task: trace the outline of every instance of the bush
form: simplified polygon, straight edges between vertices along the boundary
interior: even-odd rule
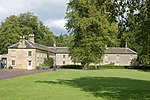
[[[102,66],[97,66],[97,69],[126,69],[126,66],[120,66],[108,65],[100,65]]]
[[[129,66],[128,69],[133,69],[146,70],[150,70],[150,65],[145,66],[143,65],[139,66]]]
[[[62,66],[61,67],[61,68],[68,69],[80,69],[84,68],[80,65],[64,65]]]
[[[49,57],[50,58],[46,58],[44,61],[44,63],[39,65],[40,67],[44,67],[48,66],[48,67],[52,68],[54,63],[53,59]]]

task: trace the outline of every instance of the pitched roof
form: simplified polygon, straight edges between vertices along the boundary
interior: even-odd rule
[[[23,40],[25,41],[25,45],[26,45],[25,49],[38,49],[48,51],[55,52],[51,50],[53,49],[50,49],[46,46],[36,43],[31,42],[28,40]],[[13,45],[8,47],[9,48],[14,49],[18,49],[19,43],[20,42],[17,43]]]
[[[128,48],[114,47],[107,47],[107,49],[105,49],[104,53],[107,54],[136,54],[136,52]],[[56,47],[55,52],[58,53],[69,53],[68,48],[69,47]],[[52,49],[53,48],[54,50],[54,47],[48,47]]]
[[[47,51],[51,51],[51,52],[60,54],[63,53],[67,53],[68,55],[69,52],[68,47],[49,47],[36,43],[30,42],[29,40],[25,40],[26,49],[38,49]],[[107,49],[105,49],[104,53],[107,54],[136,54],[136,52],[128,48],[113,47],[107,47]],[[18,48],[19,44],[19,42],[11,46],[9,46],[9,48],[16,49]]]
[[[136,54],[136,52],[128,48],[124,48],[116,47],[109,47],[103,52],[106,54]]]
[[[59,54],[64,53],[69,53],[68,47],[50,47],[48,48],[54,51],[54,52]]]
[[[56,47],[56,53],[69,53],[68,47]]]

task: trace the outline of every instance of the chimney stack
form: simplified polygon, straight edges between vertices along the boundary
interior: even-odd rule
[[[56,43],[54,41],[53,47],[56,47]]]
[[[34,39],[34,34],[30,34],[29,37],[29,39],[28,40],[33,43],[35,42]]]
[[[24,36],[20,36],[20,39],[18,48],[26,48],[25,41],[25,37]]]
[[[127,48],[127,40],[125,43],[125,48]]]
[[[107,44],[105,44],[105,49],[108,49]]]

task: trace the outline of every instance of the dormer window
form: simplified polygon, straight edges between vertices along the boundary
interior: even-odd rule
[[[28,51],[28,56],[32,56],[32,51]]]

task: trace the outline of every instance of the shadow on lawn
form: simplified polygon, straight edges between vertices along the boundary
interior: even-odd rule
[[[66,80],[48,81],[36,81],[36,83],[56,84],[63,84],[71,86],[77,88],[81,88],[82,91],[88,92],[92,94],[96,97],[102,97],[110,100],[110,99],[127,100],[132,99],[137,100],[141,100],[150,99],[150,81],[138,80],[126,78],[112,77],[80,77],[82,78],[78,78],[71,80]]]

